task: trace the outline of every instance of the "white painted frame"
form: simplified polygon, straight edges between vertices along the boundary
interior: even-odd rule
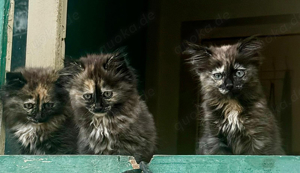
[[[63,62],[65,51],[65,45],[67,13],[67,0],[30,0],[28,10],[28,25],[27,34],[26,57],[26,67],[52,67],[56,69],[59,69],[63,67]]]

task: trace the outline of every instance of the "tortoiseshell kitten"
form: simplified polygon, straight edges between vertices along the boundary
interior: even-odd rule
[[[6,82],[1,91],[1,96],[3,103],[3,113],[5,120],[6,127],[9,129],[10,133],[19,143],[21,154],[34,154],[38,155],[49,154],[75,154],[77,150],[76,142],[77,140],[77,132],[74,124],[70,117],[72,112],[65,101],[61,100],[55,89],[55,83],[58,77],[58,73],[50,68],[26,68],[17,71],[7,73]]]
[[[80,130],[78,143],[79,153],[84,154],[123,155],[133,155],[138,162],[143,161],[149,162],[155,150],[156,136],[156,131],[152,115],[149,112],[147,107],[138,94],[136,77],[133,71],[127,64],[125,60],[125,54],[117,50],[115,53],[107,54],[93,54],[86,57],[82,57],[79,61],[71,63],[64,69],[60,72],[60,81],[69,92],[72,107],[75,113],[75,120]]]
[[[268,106],[257,74],[259,67],[262,62],[262,57],[260,53],[262,46],[262,42],[253,36],[235,44],[217,47],[204,47],[190,43],[184,53],[190,56],[189,62],[192,64],[193,68],[200,80],[203,100],[202,106],[204,113],[203,121],[204,123],[204,133],[199,145],[199,154],[210,154],[214,155],[223,154],[248,155],[275,155],[284,154],[281,145],[281,140],[279,130],[274,117]]]

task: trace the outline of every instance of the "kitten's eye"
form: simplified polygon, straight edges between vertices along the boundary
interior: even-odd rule
[[[111,91],[105,91],[104,93],[103,91],[103,96],[107,99],[111,98],[113,96],[113,92]]]
[[[45,103],[44,105],[46,109],[53,108],[54,107],[54,103]]]
[[[220,73],[216,73],[214,74],[213,75],[214,79],[218,80],[222,79],[223,75]]]
[[[91,100],[92,98],[92,94],[84,94],[83,97],[85,100]]]
[[[239,69],[236,73],[236,76],[240,78],[244,76],[245,72],[240,70]]]
[[[34,104],[30,103],[25,103],[24,106],[24,108],[28,109],[32,109],[34,106]]]

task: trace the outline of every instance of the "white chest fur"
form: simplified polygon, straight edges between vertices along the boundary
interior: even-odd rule
[[[239,117],[243,109],[242,108],[237,101],[233,100],[229,100],[228,102],[224,104],[223,111],[224,116],[225,118],[223,122],[223,125],[222,130],[227,132],[234,131],[238,129],[238,130],[242,130],[243,126],[242,121],[241,123],[240,117]]]
[[[23,147],[27,147],[30,146],[30,151],[33,152],[34,150],[35,154],[43,154],[43,152],[38,150],[36,146],[39,141],[41,143],[48,139],[51,135],[51,134],[59,129],[62,122],[65,121],[65,116],[59,116],[57,117],[52,119],[46,123],[40,123],[36,124],[36,123],[23,124],[19,124],[13,127],[12,129],[14,132],[14,134],[18,139],[21,143]]]
[[[18,139],[20,143],[21,141],[22,146],[27,147],[30,145],[30,151],[32,151],[36,149],[36,143],[38,142],[42,142],[48,138],[48,134],[47,136],[46,133],[43,133],[43,127],[40,125],[31,124],[27,124],[25,125],[19,125],[13,128],[14,132],[15,130],[14,134]]]
[[[90,124],[92,126],[92,130],[90,134],[88,135],[89,147],[93,150],[95,154],[103,154],[103,151],[109,151],[113,150],[113,146],[115,141],[113,136],[110,132],[108,128],[108,121],[106,118],[102,117],[103,118],[96,117],[95,116]]]

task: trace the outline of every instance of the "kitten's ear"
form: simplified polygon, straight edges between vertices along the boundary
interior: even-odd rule
[[[64,67],[67,67],[71,65],[74,61],[75,60],[71,57],[73,56],[66,55],[64,59]]]
[[[14,88],[15,89],[19,89],[23,87],[27,82],[22,73],[20,72],[9,72],[7,73],[6,74],[6,84],[10,87]]]
[[[189,56],[188,61],[188,63],[192,64],[193,68],[193,70],[197,73],[206,69],[210,63],[209,59],[210,59],[213,53],[212,52],[209,48],[192,43],[188,42],[185,42],[185,47],[186,47],[182,54],[184,54]]]
[[[80,68],[83,68],[84,70],[84,65],[81,61],[73,59],[71,56],[66,56],[64,60],[64,67],[78,66],[76,67]]]
[[[261,65],[263,59],[260,53],[263,47],[263,42],[256,37],[257,36],[251,36],[253,37],[249,37],[241,41],[238,45],[237,49],[240,56],[239,57],[243,59],[248,63],[251,63],[255,65]]]
[[[127,68],[126,58],[127,54],[125,51],[126,47],[122,47],[120,48],[115,51],[114,52],[111,57],[108,58],[106,63],[104,64],[104,68],[105,70],[109,70],[110,67],[113,67],[114,69]]]
[[[127,54],[125,51],[126,48],[124,47],[117,49],[112,55],[111,57],[107,59],[107,61],[104,65],[104,69],[107,69],[105,70],[110,71],[116,75],[119,76],[128,81],[133,83],[137,82],[135,80],[136,78],[134,72],[134,71],[128,64],[126,59],[127,55]]]
[[[65,57],[64,62],[64,68],[59,71],[59,77],[55,83],[58,88],[62,88],[63,87],[69,89],[70,89],[70,81],[80,72],[84,70],[84,67],[83,63],[79,60],[75,60],[69,57]]]

